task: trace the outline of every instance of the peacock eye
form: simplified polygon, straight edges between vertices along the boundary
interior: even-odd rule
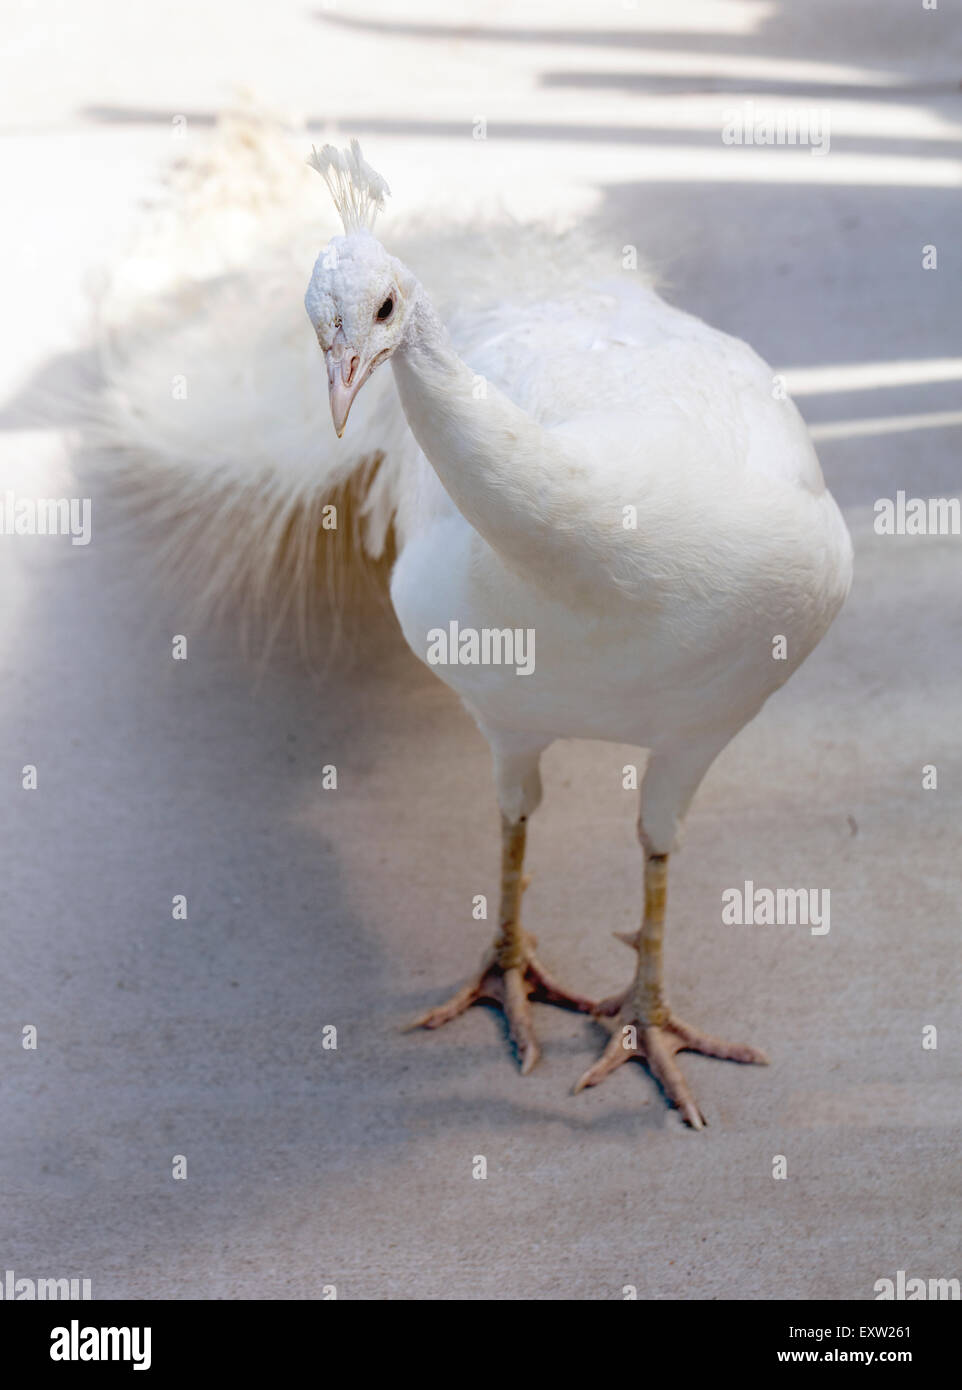
[[[385,322],[390,318],[393,311],[394,305],[393,297],[388,296],[377,311],[376,318],[378,322]]]

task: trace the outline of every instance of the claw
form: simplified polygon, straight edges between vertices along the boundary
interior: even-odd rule
[[[636,1055],[634,1050],[624,1047],[625,1036],[617,1030],[609,1041],[601,1058],[586,1071],[575,1084],[574,1093],[578,1093],[584,1089],[598,1085],[619,1067]]]
[[[521,1074],[528,1075],[540,1057],[540,1049],[531,1021],[529,1000],[553,1004],[590,1015],[597,1008],[593,1000],[566,991],[544,969],[532,954],[536,939],[525,933],[525,957],[521,966],[504,969],[498,964],[494,951],[487,956],[478,976],[446,1002],[428,1011],[403,1028],[405,1032],[420,1028],[435,1029],[461,1015],[477,1002],[490,1002],[502,1009],[507,1023],[508,1033],[519,1062]]]
[[[575,1093],[599,1084],[625,1062],[634,1059],[646,1062],[651,1073],[660,1084],[668,1100],[679,1112],[686,1124],[695,1130],[702,1130],[708,1123],[697,1105],[682,1071],[675,1060],[677,1052],[688,1050],[743,1063],[768,1064],[765,1054],[749,1045],[729,1043],[702,1033],[670,1015],[658,1026],[647,1024],[623,1011],[624,996],[602,1001],[594,1013],[599,1018],[618,1004],[619,1019],[602,1056],[575,1084]],[[626,1045],[632,1037],[636,1040],[636,1046]],[[632,1034],[625,1032],[629,1026],[635,1030]]]
[[[507,1021],[509,1034],[519,1060],[521,1074],[526,1075],[532,1070],[540,1055],[540,1050],[531,1025],[526,983],[520,969],[509,969],[503,973],[503,1010]]]
[[[466,986],[443,1004],[428,1010],[412,1021],[402,1025],[402,1032],[408,1032],[421,1028],[432,1029],[437,1028],[457,1017],[481,998],[481,981]]]
[[[653,1075],[657,1078],[671,1103],[680,1111],[683,1119],[694,1130],[702,1129],[706,1122],[696,1104],[683,1074],[674,1060],[674,1050],[668,1043],[668,1036],[660,1029],[650,1028],[645,1031],[644,1045],[649,1067]]]
[[[536,1040],[532,1037],[526,1044],[523,1050],[519,1050],[520,1072],[522,1076],[528,1075],[540,1058],[540,1048]]]

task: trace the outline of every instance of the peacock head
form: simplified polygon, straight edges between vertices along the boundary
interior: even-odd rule
[[[400,345],[416,282],[402,264],[387,252],[370,231],[389,191],[386,181],[364,161],[358,142],[353,140],[349,151],[339,151],[327,144],[319,153],[314,149],[308,162],[325,178],[345,228],[345,236],[334,237],[316,260],[304,303],[325,356],[333,424],[338,437],[342,435],[354,399],[375,368],[389,359]]]

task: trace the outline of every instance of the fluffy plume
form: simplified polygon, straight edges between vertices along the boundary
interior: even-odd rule
[[[350,150],[338,151],[333,145],[325,144],[319,154],[314,146],[307,162],[325,179],[347,235],[364,229],[372,230],[378,212],[383,209],[385,198],[391,194],[386,180],[364,160],[358,139],[352,139]]]
[[[308,650],[314,633],[328,634],[325,609],[350,616],[354,595],[386,579],[395,546],[407,537],[424,462],[406,422],[390,371],[375,372],[353,406],[349,431],[339,442],[332,429],[322,359],[302,308],[305,282],[322,238],[334,231],[333,209],[318,226],[303,214],[311,177],[286,128],[256,112],[242,111],[221,120],[214,134],[170,171],[168,192],[142,217],[127,255],[115,266],[97,302],[97,345],[104,381],[78,401],[90,458],[111,496],[123,495],[167,586],[180,577],[179,594],[193,596],[199,618],[238,607],[252,648],[266,652],[271,636],[295,629]],[[566,296],[578,313],[585,280],[620,274],[620,242],[584,224],[572,232],[474,215],[461,222],[443,216],[443,207],[405,221],[392,232],[391,250],[418,275],[467,362],[494,336],[504,343],[505,378],[519,403],[528,408],[525,341],[512,331],[518,307]],[[171,362],[189,384],[187,396],[171,405]],[[324,529],[323,510],[337,505],[337,531]]]

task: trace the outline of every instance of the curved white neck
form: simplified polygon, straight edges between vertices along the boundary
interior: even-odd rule
[[[513,569],[545,579],[558,575],[558,561],[571,539],[565,516],[578,507],[584,473],[565,446],[458,357],[441,322],[423,291],[419,286],[404,341],[392,358],[394,376],[408,424],[452,500],[467,520]]]

